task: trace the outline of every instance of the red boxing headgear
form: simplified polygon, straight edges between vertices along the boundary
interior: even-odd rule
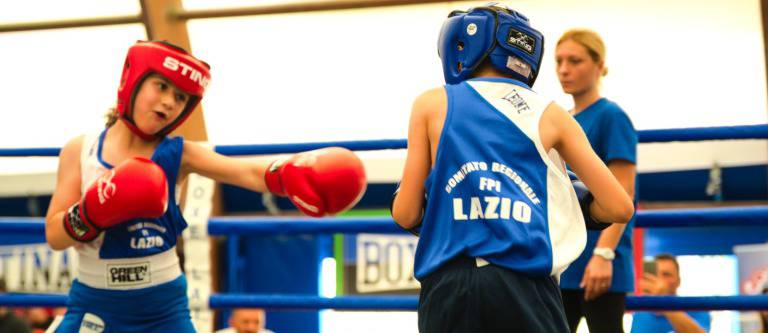
[[[183,123],[199,103],[210,80],[210,65],[194,57],[185,50],[168,42],[154,41],[138,41],[128,51],[125,62],[118,91],[117,111],[128,127],[137,135],[146,140],[152,140],[165,136]],[[181,114],[169,125],[154,134],[144,133],[137,127],[133,119],[133,102],[140,85],[152,73],[161,75],[191,97]]]

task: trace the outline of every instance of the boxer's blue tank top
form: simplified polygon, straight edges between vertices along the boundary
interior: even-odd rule
[[[586,240],[586,233],[579,205],[570,181],[564,171],[564,164],[555,150],[545,151],[539,136],[539,124],[542,114],[551,102],[541,97],[519,81],[499,78],[481,78],[445,86],[448,99],[448,108],[433,167],[425,183],[428,200],[415,259],[415,276],[420,279],[431,273],[456,256],[480,257],[493,264],[533,276],[557,276],[582,252]]]

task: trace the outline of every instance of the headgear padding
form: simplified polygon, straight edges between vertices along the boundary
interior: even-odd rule
[[[543,35],[530,26],[528,18],[514,10],[493,3],[483,7],[478,7],[463,11],[455,11],[450,14],[442,26],[438,43],[438,53],[441,59],[446,83],[454,84],[468,79],[487,57],[493,67],[530,86],[535,82],[543,54]]]
[[[206,87],[210,80],[210,66],[206,63],[195,58],[185,50],[168,42],[148,41],[139,41],[128,50],[118,91],[117,111],[120,116],[134,133],[146,140],[151,140],[165,136],[183,123],[202,99]],[[189,101],[180,115],[170,124],[155,134],[144,133],[136,125],[133,119],[133,102],[141,83],[151,74],[159,74],[168,80],[181,90],[190,95]]]

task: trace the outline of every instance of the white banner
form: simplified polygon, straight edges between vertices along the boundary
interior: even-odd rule
[[[76,274],[77,256],[73,247],[63,251],[53,251],[46,243],[24,245],[0,246],[0,280],[4,281],[8,292],[49,293],[67,293]]]
[[[420,285],[413,275],[413,266],[418,237],[409,236],[359,234],[356,239],[356,288],[358,292],[364,293],[401,290],[418,289]]]
[[[197,332],[204,333],[213,332],[213,316],[208,304],[212,283],[210,265],[210,240],[207,232],[208,222],[212,209],[212,201],[215,184],[214,180],[195,174],[189,174],[187,182],[187,189],[183,215],[188,224],[188,228],[183,233],[185,258],[184,269],[188,283],[188,292],[191,316]]]

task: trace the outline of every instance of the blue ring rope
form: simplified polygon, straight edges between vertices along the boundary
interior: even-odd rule
[[[343,233],[347,234],[366,233],[397,234],[406,233],[396,225],[390,217],[364,217],[346,218],[330,217],[324,218],[294,217],[214,217],[209,220],[208,231],[211,235],[246,234],[322,234]],[[752,207],[740,207],[638,211],[635,228],[668,228],[726,226],[730,227],[745,226],[768,226],[768,206],[756,206]],[[6,233],[43,235],[45,231],[45,223],[42,218],[30,217],[0,217],[0,231]]]
[[[397,226],[391,218],[383,217],[329,218],[314,218],[304,217],[282,218],[266,218],[238,217],[213,217],[209,220],[208,229],[210,235],[245,234],[328,234],[339,233],[350,234],[365,233],[398,234],[407,232]]]
[[[638,132],[639,143],[648,143],[682,141],[725,140],[750,139],[768,139],[768,124],[754,125],[665,129],[644,130]],[[217,146],[213,149],[221,154],[235,156],[286,153],[291,153],[333,146],[339,146],[358,151],[392,149],[403,149],[407,147],[407,141],[403,139],[384,139],[382,140],[345,141],[286,144],[246,145],[227,145]],[[32,156],[53,157],[58,156],[60,148],[5,148],[0,150],[0,157],[13,157]]]
[[[629,310],[650,311],[663,310],[700,310],[704,311],[725,310],[739,310],[743,311],[754,310],[763,310],[768,309],[768,295],[757,295],[753,296],[690,296],[686,297],[666,296],[626,296],[626,308]]]
[[[323,309],[412,311],[417,310],[418,296],[344,296],[329,298],[314,296],[262,294],[215,294],[210,296],[209,303],[210,307],[216,309],[244,307],[258,307],[274,309],[291,309],[314,310]],[[665,296],[626,296],[626,310],[650,311],[667,310],[739,310],[743,311],[752,310],[768,310],[768,295],[758,295],[756,296],[705,296],[687,297]],[[30,307],[34,306],[57,307],[66,305],[67,296],[56,294],[24,294],[6,293],[0,295],[0,306],[9,306]]]
[[[399,311],[415,311],[419,301],[416,296],[345,296],[329,298],[314,296],[290,295],[235,294],[216,294],[210,296],[209,305],[212,308],[263,307],[274,309],[292,309],[309,310],[328,309],[351,310],[376,310]]]
[[[686,227],[735,226],[768,226],[768,206],[749,206],[745,207],[729,207],[694,209],[675,209],[653,210],[642,210],[637,213],[636,227],[645,228],[667,228]]]
[[[711,127],[686,128],[674,129],[659,129],[638,131],[638,138],[640,143],[648,143],[682,141],[722,140],[755,139],[764,139],[768,138],[768,124],[762,124],[758,125],[731,126]]]
[[[383,140],[345,141],[322,142],[308,143],[280,144],[248,145],[227,145],[217,146],[213,149],[220,154],[233,156],[242,155],[281,154],[282,153],[294,153],[322,148],[329,147],[341,147],[356,151],[380,150],[389,149],[403,149],[407,147],[407,140],[403,139],[385,139]]]

